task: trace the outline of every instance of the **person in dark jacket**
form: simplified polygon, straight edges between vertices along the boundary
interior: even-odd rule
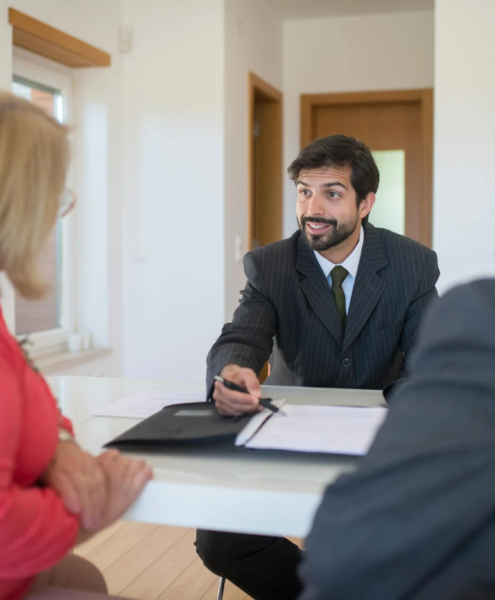
[[[368,454],[362,461],[357,472],[342,477],[327,489],[314,521],[300,573],[304,586],[300,600],[494,600],[495,591],[495,280],[482,280],[454,289],[434,304],[422,325],[418,346],[410,360],[410,378],[391,398],[388,416]]]

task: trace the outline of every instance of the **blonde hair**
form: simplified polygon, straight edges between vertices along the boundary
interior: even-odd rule
[[[60,198],[64,185],[69,158],[67,128],[56,121],[41,109],[30,102],[7,92],[0,91],[0,271],[4,270],[17,291],[26,298],[39,298],[49,288],[38,272],[37,260],[56,222]]]

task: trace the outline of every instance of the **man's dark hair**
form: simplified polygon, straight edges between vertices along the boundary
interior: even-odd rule
[[[357,204],[358,208],[363,199],[371,192],[376,193],[379,183],[379,171],[368,146],[354,138],[342,135],[333,135],[316,140],[304,148],[288,168],[290,179],[297,182],[301,171],[317,169],[324,167],[340,167],[349,166],[351,170],[351,183],[356,193]],[[368,221],[368,216],[363,219],[363,225]]]

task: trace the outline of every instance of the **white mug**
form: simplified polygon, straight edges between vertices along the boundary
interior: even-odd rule
[[[90,350],[92,347],[92,337],[91,333],[86,333],[82,334],[82,349],[85,351]]]
[[[69,352],[74,353],[79,353],[82,349],[83,336],[79,333],[72,333],[68,335],[68,346]]]

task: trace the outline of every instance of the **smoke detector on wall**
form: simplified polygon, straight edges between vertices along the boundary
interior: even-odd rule
[[[121,53],[127,53],[131,51],[132,47],[132,43],[133,31],[131,27],[126,25],[120,26],[118,31],[119,49]]]

